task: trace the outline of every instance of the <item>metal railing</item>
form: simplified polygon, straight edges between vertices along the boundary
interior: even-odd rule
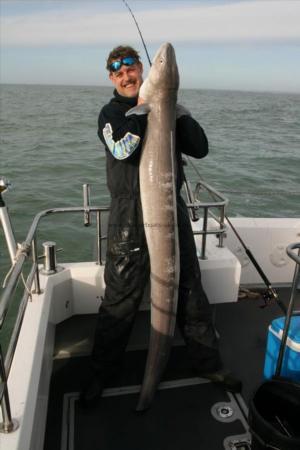
[[[300,243],[293,243],[287,247],[286,251],[289,257],[294,260],[296,264],[293,279],[290,297],[285,319],[278,358],[276,367],[275,376],[280,376],[284,355],[286,345],[292,316],[300,315],[300,311],[295,311],[294,308],[296,296],[297,285],[299,281],[300,267]],[[298,249],[298,255],[292,250]]]
[[[5,289],[0,300],[0,329],[1,329],[23,269],[24,262],[32,255],[32,264],[25,284],[28,289],[25,289],[19,306],[17,315],[7,351],[4,360],[0,347],[0,400],[3,418],[3,422],[0,426],[0,431],[9,432],[16,428],[16,424],[11,417],[9,399],[7,386],[7,382],[20,331],[28,300],[32,293],[41,294],[39,268],[38,263],[39,259],[37,249],[37,230],[41,220],[54,214],[71,213],[84,213],[84,226],[90,225],[91,218],[91,214],[96,214],[97,254],[97,263],[103,265],[102,250],[102,242],[107,238],[102,233],[102,229],[101,214],[109,212],[109,207],[93,207],[89,205],[89,186],[85,184],[83,188],[84,194],[84,207],[54,208],[45,210],[36,215],[31,225],[25,241],[17,248],[11,272]],[[191,198],[192,202],[187,204],[188,208],[193,210],[193,220],[197,220],[197,211],[203,209],[203,226],[201,231],[194,231],[194,235],[202,235],[201,258],[205,259],[206,241],[207,234],[214,234],[218,235],[219,241],[219,246],[223,246],[223,234],[226,228],[224,224],[225,210],[228,200],[206,183],[201,182],[196,185],[195,193],[190,193],[189,201]],[[200,191],[204,189],[216,200],[209,202],[201,202],[199,199]],[[208,213],[219,223],[219,227],[214,230],[208,230]],[[219,216],[215,216],[211,210],[213,208],[219,209]],[[13,239],[9,239],[13,248]],[[189,189],[187,182],[186,189]],[[34,290],[31,289],[34,283]]]
[[[219,240],[219,247],[223,247],[224,234],[227,228],[225,224],[225,209],[229,202],[227,198],[208,184],[202,181],[201,181],[196,184],[195,192],[192,194],[189,185],[184,186],[188,192],[188,199],[192,198],[192,203],[187,203],[187,207],[192,211],[191,218],[193,221],[197,220],[197,212],[199,209],[203,210],[203,219],[202,230],[193,231],[194,235],[202,235],[201,251],[200,256],[201,259],[206,259],[206,247],[207,235],[213,234],[217,236]],[[212,199],[211,201],[207,202],[200,201],[200,193],[204,190],[208,194],[209,194]],[[218,228],[214,229],[208,229],[208,217],[211,216],[218,224]],[[220,213],[217,215],[213,213],[212,209],[217,209]]]
[[[22,243],[17,252],[16,261],[0,301],[0,329],[3,324],[9,305],[20,277],[25,260],[32,254],[32,261],[33,263],[25,285],[30,289],[34,281],[35,288],[33,292],[37,294],[41,292],[40,287],[36,234],[39,223],[41,219],[52,214],[71,213],[96,213],[97,221],[97,263],[102,265],[102,256],[101,243],[106,237],[101,235],[101,213],[109,211],[109,207],[90,207],[86,208],[82,207],[70,207],[66,208],[56,208],[43,211],[36,215],[29,230],[26,240]],[[29,292],[25,290],[25,294],[28,300]]]
[[[53,214],[70,213],[84,213],[85,218],[92,213],[96,213],[97,233],[97,263],[103,265],[102,254],[102,243],[107,237],[102,235],[101,214],[109,211],[109,207],[91,207],[86,205],[82,207],[56,208],[43,211],[36,215],[31,225],[25,241],[21,244],[17,250],[13,268],[10,274],[4,291],[0,300],[0,329],[2,328],[6,315],[13,298],[13,296],[22,273],[24,262],[32,254],[32,265],[25,284],[27,288],[24,291],[18,310],[17,315],[11,336],[5,358],[4,360],[0,347],[0,400],[3,418],[3,422],[0,426],[0,431],[9,432],[16,428],[15,422],[11,418],[7,386],[7,382],[21,327],[27,304],[31,293],[41,294],[39,273],[36,235],[39,224],[42,218],[47,217]],[[34,283],[34,291],[31,290]]]

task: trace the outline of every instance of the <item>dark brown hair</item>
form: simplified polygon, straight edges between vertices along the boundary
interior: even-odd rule
[[[119,59],[130,56],[136,58],[138,62],[141,62],[140,57],[138,53],[135,49],[130,46],[118,46],[113,49],[110,53],[107,59],[106,69],[110,72],[110,66],[113,61]]]

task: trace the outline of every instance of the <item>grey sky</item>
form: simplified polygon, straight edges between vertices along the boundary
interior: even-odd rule
[[[128,0],[141,28],[151,56],[162,42],[169,41],[174,44],[181,72],[182,85],[186,87],[200,87],[300,91],[300,2],[294,0],[278,1],[274,0],[230,1],[158,1]],[[77,1],[1,2],[1,62],[0,81],[6,83],[107,84],[107,75],[103,69],[105,57],[113,45],[127,43],[138,48],[144,58],[142,45],[132,18],[121,0],[107,1],[77,2]]]

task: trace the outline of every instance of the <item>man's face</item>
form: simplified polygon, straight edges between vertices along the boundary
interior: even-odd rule
[[[143,81],[142,76],[143,71],[143,67],[141,63],[137,62],[131,66],[122,65],[119,71],[114,72],[110,72],[109,77],[116,89],[119,94],[126,97],[134,97],[138,95],[140,87]]]

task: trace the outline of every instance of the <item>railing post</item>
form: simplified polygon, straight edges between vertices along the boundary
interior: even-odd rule
[[[90,188],[89,184],[83,184],[83,190],[84,216],[84,226],[89,226],[91,223],[91,219],[89,210],[90,204]]]
[[[17,246],[16,243],[9,215],[6,207],[3,202],[3,206],[2,206],[0,201],[0,222],[2,225],[3,230],[9,253],[12,264],[14,264],[16,253]]]
[[[101,226],[101,212],[99,211],[98,210],[96,214],[97,222],[97,264],[100,265],[102,264],[102,245]]]
[[[287,253],[296,263],[293,279],[291,293],[289,303],[286,314],[285,320],[278,357],[277,362],[275,373],[275,376],[280,376],[286,345],[291,319],[293,312],[296,294],[298,275],[299,277],[300,259],[300,244],[293,244],[287,247]],[[295,249],[298,248],[298,257],[294,256],[291,249]]]
[[[9,215],[8,210],[3,199],[2,194],[9,188],[10,184],[8,181],[1,177],[0,180],[0,222],[2,225],[3,230],[7,246],[12,264],[14,265],[17,248],[17,246],[11,222]]]
[[[11,414],[9,398],[8,390],[7,385],[7,381],[4,364],[2,350],[0,344],[0,399],[3,422],[0,425],[0,433],[9,433],[16,430],[18,427],[18,422],[12,419]]]
[[[201,254],[200,258],[202,259],[206,259],[205,253],[206,251],[206,240],[207,236],[206,231],[207,233],[208,214],[208,209],[206,206],[204,209],[203,224],[202,232],[203,231],[202,237]]]
[[[225,208],[224,206],[220,208],[220,232],[218,238],[219,236],[219,247],[222,248],[223,246],[224,236],[223,229],[224,231],[225,217]]]
[[[34,235],[34,237],[32,241],[32,256],[33,262],[36,266],[34,281],[35,286],[34,293],[39,294],[37,295],[41,294],[40,283],[39,273],[38,264],[37,246],[36,239],[36,235]]]
[[[186,179],[184,175],[184,186],[186,194],[187,199],[189,204],[193,204],[195,201],[192,189],[189,182]],[[198,221],[199,219],[197,215],[196,210],[194,207],[190,207],[188,208],[190,219],[193,221]]]

